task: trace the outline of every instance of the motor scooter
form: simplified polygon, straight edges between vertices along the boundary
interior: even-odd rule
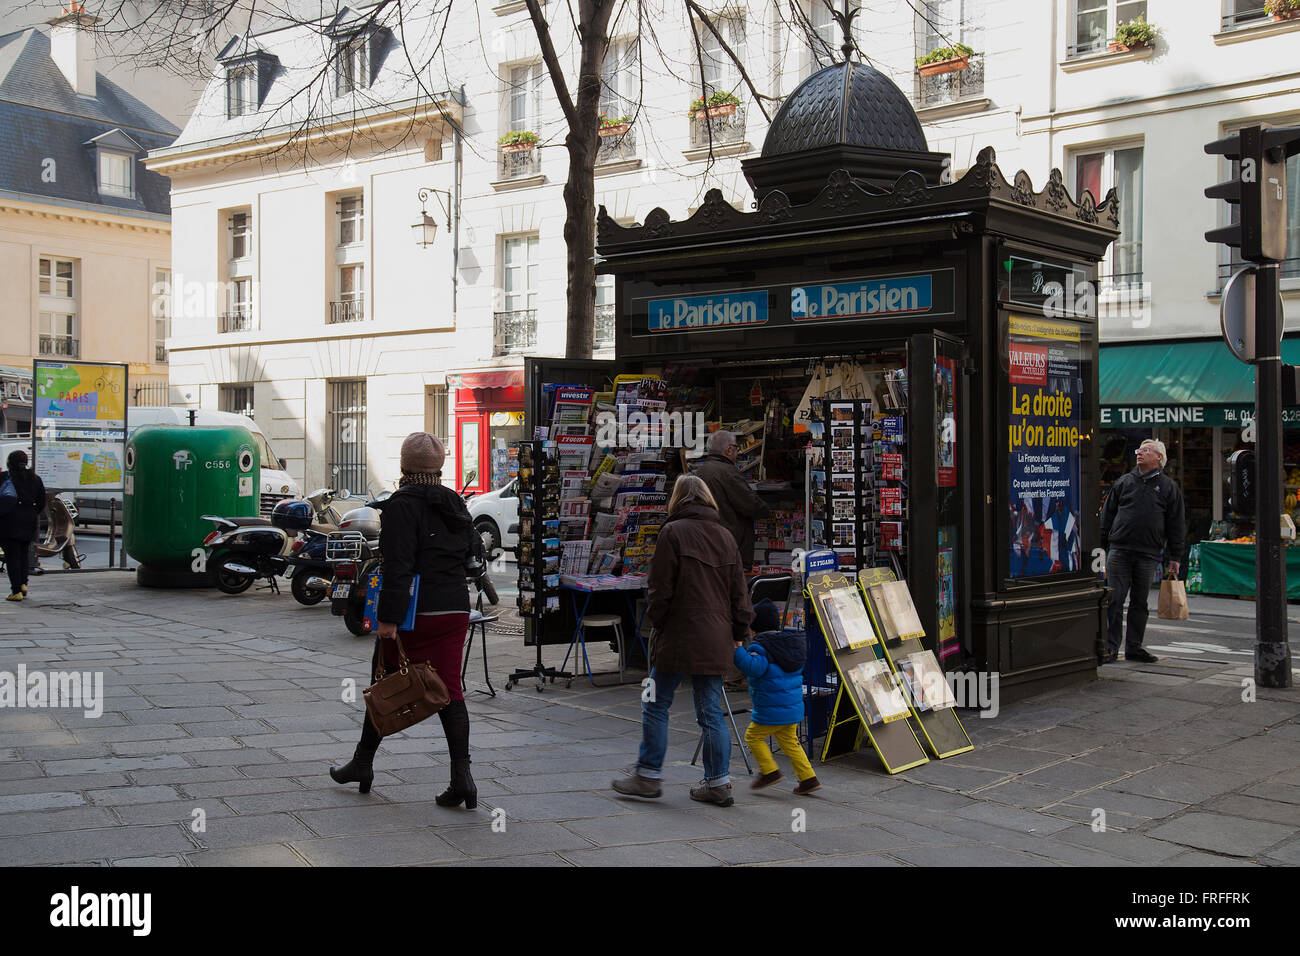
[[[201,517],[214,523],[216,529],[204,539],[203,545],[209,552],[207,567],[214,583],[223,593],[238,594],[246,590],[259,578],[266,578],[268,587],[275,593],[279,593],[277,577],[290,569],[294,542],[300,534],[312,529],[324,534],[333,528],[332,523],[314,523],[313,518],[332,519],[327,508],[334,498],[334,492],[323,488],[307,500],[287,499],[276,504],[269,519],[258,517],[226,517],[207,515]],[[308,576],[302,587],[306,590],[312,583]]]

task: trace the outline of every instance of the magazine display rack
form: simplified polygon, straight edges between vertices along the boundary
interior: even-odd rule
[[[883,654],[883,643],[859,591],[850,578],[837,571],[816,571],[807,576],[805,591],[839,676],[838,688],[823,746],[822,761],[858,752],[865,736],[890,775],[929,762],[912,725],[912,711]]]
[[[924,634],[905,582],[897,580],[889,569],[871,568],[858,572],[858,583],[882,640],[880,646],[900,685],[904,688],[910,709],[927,748],[934,757],[940,759],[972,751],[974,747],[956,713],[956,702],[933,651],[924,648],[921,641]]]

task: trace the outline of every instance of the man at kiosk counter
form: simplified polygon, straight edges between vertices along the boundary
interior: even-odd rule
[[[752,567],[754,551],[755,519],[769,513],[769,508],[750,487],[736,465],[740,447],[735,434],[729,431],[719,430],[709,435],[706,446],[707,457],[693,469],[693,473],[703,479],[716,500],[720,521],[732,534],[739,548],[742,566],[746,571]]]

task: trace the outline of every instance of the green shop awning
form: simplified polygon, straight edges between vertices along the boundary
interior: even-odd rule
[[[1101,428],[1115,428],[1152,426],[1187,427],[1240,426],[1254,414],[1254,368],[1236,360],[1221,340],[1131,345],[1103,345],[1100,349]],[[1289,364],[1300,364],[1300,338],[1283,340],[1282,359]],[[1289,427],[1300,427],[1300,407],[1284,410],[1284,423]]]

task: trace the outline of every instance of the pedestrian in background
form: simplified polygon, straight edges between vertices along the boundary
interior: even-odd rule
[[[748,677],[753,705],[752,720],[745,734],[745,742],[757,759],[759,774],[750,787],[755,790],[763,789],[781,781],[782,775],[767,743],[768,736],[775,737],[782,751],[790,761],[799,782],[793,791],[800,795],[817,791],[821,786],[809,761],[798,740],[797,729],[804,716],[804,699],[803,672],[807,655],[806,635],[803,630],[781,628],[780,614],[775,604],[766,598],[754,606],[754,637],[747,649],[737,640],[734,651],[735,665]]]
[[[687,677],[691,678],[698,724],[704,732],[705,780],[689,792],[692,799],[725,807],[734,804],[729,766],[730,739],[721,705],[723,673],[732,662],[734,645],[748,636],[753,615],[735,542],[722,532],[717,503],[703,479],[689,474],[676,479],[669,502],[669,516],[661,528],[649,569],[647,618],[654,628],[649,650],[651,668],[642,705],[643,735],[634,775],[613,781],[613,790],[630,796],[661,797],[662,765],[666,751],[669,713],[677,686]]]
[[[472,521],[461,497],[440,482],[446,451],[438,437],[417,431],[403,441],[400,458],[401,477],[397,491],[381,504],[381,529],[379,547],[383,560],[383,584],[378,603],[378,631],[371,671],[373,681],[382,651],[386,672],[397,669],[398,659],[395,637],[410,604],[413,575],[420,575],[415,629],[402,633],[402,644],[411,661],[429,661],[447,687],[451,702],[439,712],[451,759],[451,785],[434,799],[439,806],[477,807],[477,790],[470,772],[469,719],[461,682],[461,656],[468,627],[470,605],[465,571],[472,544]],[[360,782],[361,793],[369,792],[373,779],[373,759],[381,739],[367,712],[353,760],[341,767],[330,767],[330,776],[338,783]]]
[[[28,457],[25,451],[16,448],[7,456],[7,471],[0,472],[0,546],[3,550],[11,589],[8,601],[22,601],[28,592],[29,560],[32,544],[37,535],[39,516],[46,508],[46,493],[42,480],[28,466]]]
[[[1143,441],[1136,452],[1137,467],[1119,478],[1110,489],[1101,514],[1101,545],[1107,553],[1106,571],[1112,598],[1108,613],[1108,651],[1102,663],[1116,662],[1121,642],[1125,643],[1125,658],[1150,664],[1159,659],[1142,647],[1149,612],[1147,603],[1156,568],[1164,554],[1168,572],[1177,577],[1185,542],[1186,526],[1183,495],[1177,483],[1162,471],[1168,460],[1164,444],[1154,438]],[[1124,603],[1128,600],[1128,633],[1123,633]]]
[[[753,562],[756,518],[769,513],[769,509],[750,486],[736,465],[740,446],[734,433],[720,429],[710,434],[706,446],[707,457],[691,471],[705,482],[715,502],[721,524],[730,531],[738,546],[743,569],[748,570]]]

